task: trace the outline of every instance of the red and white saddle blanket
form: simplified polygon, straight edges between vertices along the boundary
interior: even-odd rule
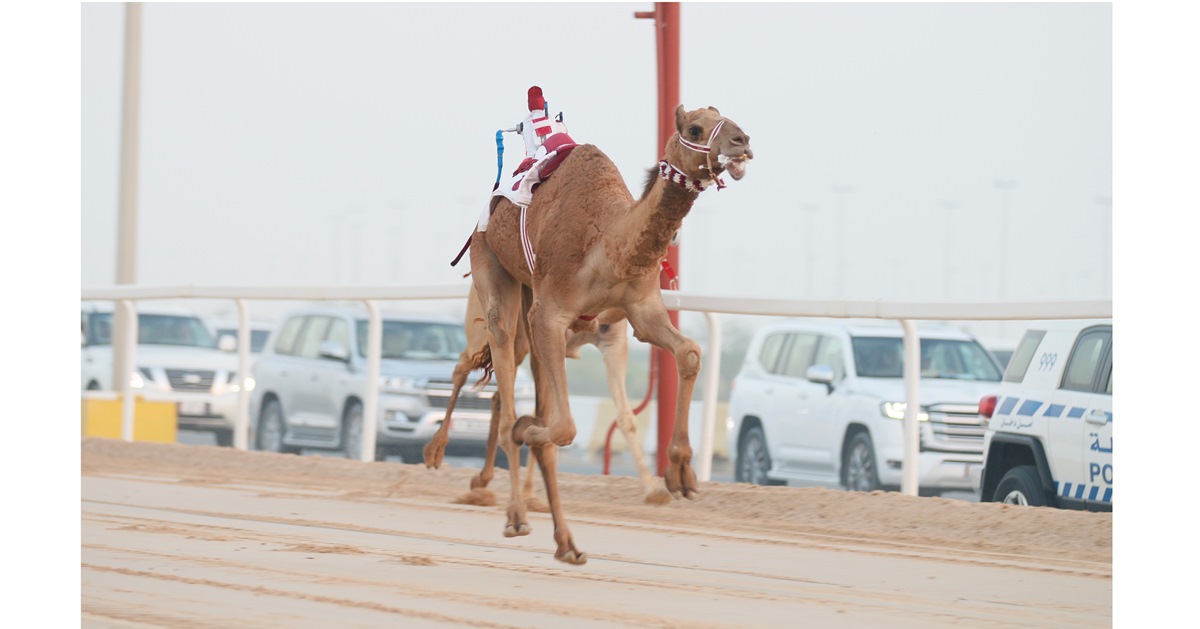
[[[493,196],[503,196],[520,207],[526,207],[532,202],[533,192],[540,183],[548,179],[566,157],[577,145],[567,133],[556,133],[546,138],[534,157],[526,158],[508,180],[502,182],[493,193]],[[480,221],[480,231],[486,231],[487,211]]]

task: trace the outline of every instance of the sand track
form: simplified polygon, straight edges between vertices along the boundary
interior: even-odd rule
[[[508,540],[501,535],[509,476],[501,469],[491,486],[498,505],[481,507],[454,503],[466,494],[473,471],[236,451],[231,449],[86,439],[82,444],[82,604],[84,627],[456,626],[517,627],[839,626],[844,627],[1107,627],[1112,625],[1112,515],[995,505],[884,493],[860,494],[820,489],[703,484],[700,499],[655,506],[642,504],[636,479],[565,474],[560,485],[576,544],[589,555],[589,564],[578,568],[555,561],[549,514],[530,511],[533,535]]]

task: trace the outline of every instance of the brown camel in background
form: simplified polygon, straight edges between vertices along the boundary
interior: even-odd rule
[[[473,286],[482,304],[491,363],[498,385],[498,438],[510,461],[519,461],[520,445],[529,445],[542,473],[555,529],[556,559],[579,565],[588,559],[575,546],[564,516],[557,484],[557,447],[571,444],[577,431],[569,407],[565,368],[568,329],[580,319],[612,309],[621,309],[634,329],[634,337],[674,353],[680,378],[674,429],[665,476],[666,489],[676,496],[693,497],[698,485],[690,463],[692,451],[688,436],[688,410],[700,364],[700,346],[680,333],[670,321],[659,289],[659,271],[671,240],[700,192],[726,172],[736,180],[745,174],[745,160],[752,158],[747,134],[713,108],[685,111],[681,105],[675,112],[676,133],[668,140],[660,167],[649,175],[641,199],[634,200],[612,161],[594,145],[578,145],[539,190],[525,212],[503,197],[493,197],[489,227],[474,233],[470,249]],[[532,366],[539,407],[537,416],[514,417],[514,389],[519,328],[527,324]],[[510,465],[511,492],[504,536],[526,535],[531,532],[522,495],[519,465]],[[523,242],[531,245],[536,268],[530,268]]]
[[[669,501],[669,495],[663,486],[649,470],[637,432],[635,415],[630,407],[626,391],[626,374],[628,362],[628,323],[622,311],[613,309],[603,312],[590,324],[579,322],[568,331],[567,357],[580,358],[579,350],[583,345],[592,344],[600,349],[605,365],[608,388],[618,414],[617,423],[627,443],[642,483],[646,503],[661,504]],[[459,394],[471,372],[489,366],[490,358],[484,314],[478,295],[472,290],[469,295],[465,320],[467,344],[453,373],[453,387],[442,424],[423,450],[426,467],[439,468],[443,460],[453,413]],[[491,420],[483,468],[471,481],[471,490],[484,490],[494,476],[494,467],[499,425],[498,396],[493,396]],[[515,360],[518,365],[522,363],[528,352],[526,325],[518,326]],[[533,496],[533,479],[534,459],[531,457],[522,492],[527,499]]]

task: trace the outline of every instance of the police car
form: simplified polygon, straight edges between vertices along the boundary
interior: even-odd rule
[[[1113,474],[1112,339],[1112,320],[1068,320],[1030,326],[1017,346],[996,394],[982,398],[979,413],[990,420],[985,435],[985,460],[980,486],[980,500],[1022,505],[1111,511]]]

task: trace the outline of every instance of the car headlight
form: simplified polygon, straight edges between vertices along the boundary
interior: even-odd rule
[[[413,378],[390,376],[381,378],[380,386],[383,391],[390,393],[418,393],[416,380]]]
[[[226,382],[229,392],[239,392],[241,389],[237,381],[237,373],[230,371]],[[253,377],[248,376],[244,378],[243,383],[247,392],[253,391],[255,387],[255,381]]]
[[[139,371],[132,371],[130,379],[130,387],[136,389],[140,389],[145,387],[145,380],[142,375]]]
[[[907,406],[906,402],[884,402],[881,406],[881,410],[883,415],[890,418],[900,420],[904,419]],[[929,417],[928,413],[923,411],[918,411],[917,415],[918,421],[928,421]]]

